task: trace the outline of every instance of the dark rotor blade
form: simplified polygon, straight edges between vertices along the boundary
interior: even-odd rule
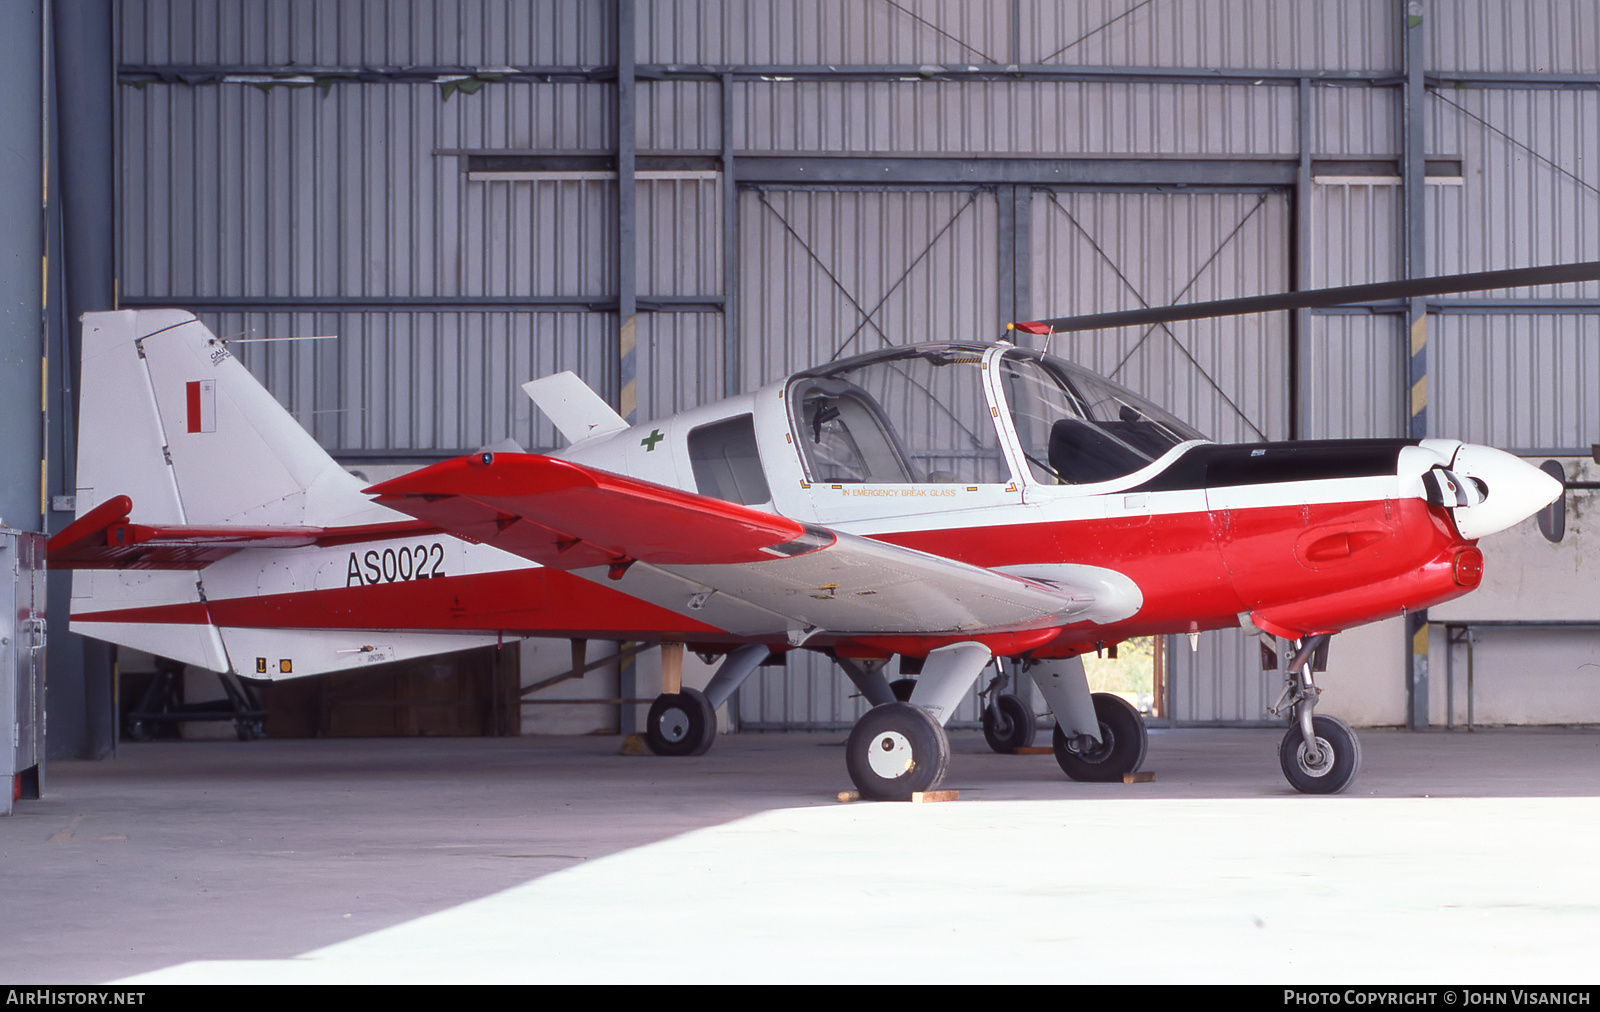
[[[1033,333],[1060,333],[1299,309],[1407,299],[1444,294],[1594,280],[1600,280],[1600,261],[1443,276],[1323,289],[1016,323],[1014,328]]]

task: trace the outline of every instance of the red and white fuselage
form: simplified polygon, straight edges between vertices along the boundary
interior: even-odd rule
[[[366,490],[340,472],[213,336],[185,313],[92,314],[85,322],[84,447],[77,523],[52,542],[52,565],[81,570],[72,603],[75,631],[255,678],[296,676],[454,649],[511,635],[678,641],[718,653],[743,643],[828,649],[842,656],[923,655],[944,645],[978,641],[996,655],[1066,656],[1132,636],[1250,625],[1282,637],[1332,631],[1445,601],[1478,586],[1482,562],[1475,539],[1520,521],[1560,494],[1559,482],[1504,452],[1442,439],[1212,445],[1128,392],[1041,354],[1005,345],[943,345],[898,349],[800,374],[754,393],[646,424],[628,427],[568,378],[533,393],[575,445],[557,457],[487,453],[445,462]]]

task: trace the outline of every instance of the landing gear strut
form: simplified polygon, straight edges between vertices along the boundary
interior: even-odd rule
[[[1017,696],[1003,692],[1011,679],[1002,665],[997,665],[997,674],[981,695],[986,704],[982,714],[982,726],[986,742],[995,753],[1012,754],[1032,744],[1035,736],[1035,720],[1031,709]]]
[[[1286,670],[1287,684],[1277,703],[1270,710],[1274,715],[1291,711],[1291,725],[1280,745],[1280,764],[1287,780],[1299,792],[1315,794],[1333,794],[1345,791],[1359,771],[1361,758],[1359,742],[1352,730],[1342,720],[1313,712],[1321,690],[1313,681],[1313,658],[1325,649],[1330,635],[1320,633],[1301,642]]]
[[[1056,725],[1052,739],[1053,751],[1060,767],[1069,778],[1083,782],[1119,782],[1126,773],[1137,771],[1146,756],[1148,738],[1143,719],[1133,706],[1120,697],[1109,693],[1094,693],[1092,698],[1099,729],[1099,742],[1086,735],[1067,735],[1060,724]]]

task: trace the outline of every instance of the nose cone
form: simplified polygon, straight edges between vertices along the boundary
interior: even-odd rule
[[[1463,538],[1473,540],[1510,528],[1543,508],[1565,492],[1563,483],[1536,467],[1504,451],[1480,445],[1463,444],[1456,453],[1450,468],[1455,474],[1478,485],[1483,493],[1483,501],[1469,506],[1457,507],[1452,511],[1457,530]]]

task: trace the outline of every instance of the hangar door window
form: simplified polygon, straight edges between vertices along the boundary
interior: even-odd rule
[[[771,497],[760,463],[752,416],[745,414],[693,429],[688,436],[688,448],[697,489],[702,495],[745,505],[768,503]]]

